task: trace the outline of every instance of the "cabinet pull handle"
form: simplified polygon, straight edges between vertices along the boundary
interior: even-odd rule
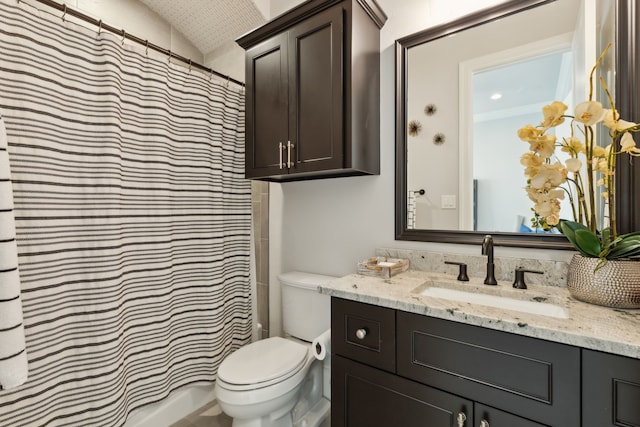
[[[278,147],[279,153],[279,169],[283,169],[284,167],[283,158],[282,154],[284,149],[284,146],[282,142],[279,142],[279,149]]]
[[[289,168],[293,167],[293,164],[291,160],[291,154],[292,148],[293,150],[295,146],[289,140],[287,143],[287,168]]]
[[[358,339],[362,340],[366,337],[367,333],[366,329],[362,328],[357,330],[356,330],[355,334]]]
[[[487,420],[483,419],[480,423],[480,427],[490,427],[489,422]]]
[[[458,412],[457,419],[458,427],[464,427],[465,422],[467,419],[467,418],[464,412],[460,412],[459,414]]]

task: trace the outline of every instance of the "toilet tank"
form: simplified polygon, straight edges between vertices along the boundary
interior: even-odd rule
[[[325,331],[330,328],[330,296],[318,293],[318,286],[326,284],[337,278],[334,277],[302,272],[288,272],[278,276],[281,286],[282,313],[283,329],[286,334],[310,342]]]

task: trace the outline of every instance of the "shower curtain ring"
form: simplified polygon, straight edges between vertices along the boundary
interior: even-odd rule
[[[192,61],[190,58],[188,62],[189,64],[189,73],[191,73],[192,69]]]
[[[227,78],[226,87],[229,88],[230,80],[230,76],[227,76]]]
[[[65,17],[67,13],[67,6],[65,3],[63,6],[63,14],[61,18],[63,22],[65,21]]]
[[[149,42],[147,39],[145,42],[145,54],[148,55],[149,43]]]
[[[168,50],[168,54],[167,52],[168,58],[168,63],[172,62],[171,61],[172,54],[171,50]]]
[[[100,19],[98,23],[98,35],[101,35],[102,25],[102,20]]]
[[[122,39],[121,44],[124,45],[126,37],[126,32],[123,28],[122,31]]]

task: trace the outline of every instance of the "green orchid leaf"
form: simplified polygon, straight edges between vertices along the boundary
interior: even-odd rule
[[[581,224],[571,221],[565,220],[561,220],[560,225],[560,230],[567,238],[574,248],[580,251],[584,256],[590,256],[580,250],[575,236],[575,230],[580,229],[587,229]]]
[[[640,236],[637,237],[627,238],[624,239],[609,251],[607,258],[614,259],[635,256],[640,254]]]
[[[600,253],[602,249],[598,237],[585,227],[584,229],[579,229],[575,230],[575,240],[577,249],[591,257],[599,257]]]
[[[577,230],[583,229],[585,230],[589,230],[586,226],[580,223],[574,221],[566,220],[561,220],[561,230],[564,234],[566,230],[567,231],[571,231],[574,232]]]
[[[624,239],[631,238],[640,237],[640,231],[635,231],[637,232],[633,232],[619,236],[619,238]]]

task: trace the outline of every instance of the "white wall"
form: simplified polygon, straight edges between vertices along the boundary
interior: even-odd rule
[[[234,41],[228,43],[212,52],[206,54],[204,65],[218,72],[243,82],[245,81],[245,73],[244,50]]]
[[[355,272],[357,260],[373,255],[376,247],[392,247],[463,253],[480,253],[480,247],[460,245],[394,241],[394,127],[395,123],[394,102],[394,43],[396,39],[445,21],[471,12],[497,0],[453,2],[449,0],[377,0],[389,18],[381,33],[381,173],[377,176],[341,178],[278,184],[271,184],[270,215],[270,261],[271,335],[279,334],[280,315],[278,274],[285,271],[298,270],[340,276]],[[570,252],[497,247],[495,256],[517,256],[547,259],[569,259]]]
[[[269,10],[271,19],[283,13],[297,5],[303,2],[305,0],[269,0],[270,6]]]
[[[517,232],[516,223],[516,215],[521,215],[525,217],[524,225],[531,226],[530,219],[533,215],[531,211],[532,203],[523,189],[526,184],[524,173],[524,168],[520,163],[520,157],[530,146],[516,138],[517,130],[526,124],[541,122],[541,112],[537,111],[533,113],[480,122],[475,124],[474,135],[474,176],[478,181],[478,199],[492,201],[492,203],[483,203],[478,205],[478,230],[493,230]],[[513,178],[521,178],[520,184],[516,183]]]

